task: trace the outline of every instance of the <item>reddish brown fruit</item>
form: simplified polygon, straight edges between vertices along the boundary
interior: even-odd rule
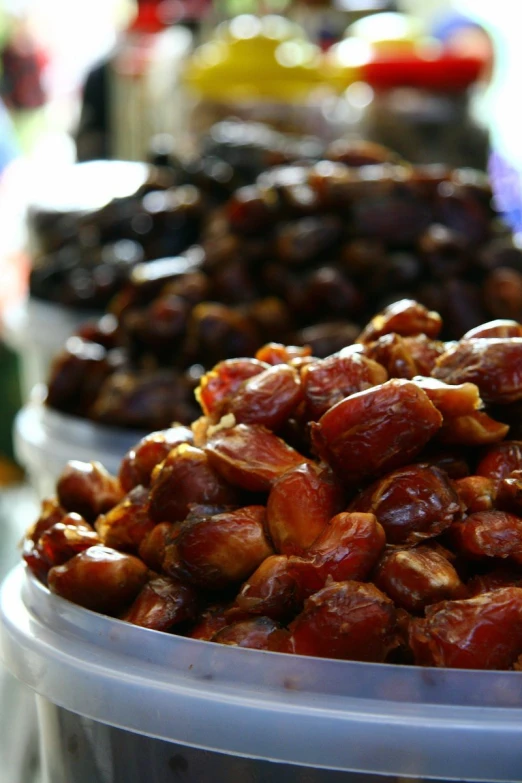
[[[292,468],[311,461],[304,457],[263,426],[239,424],[233,427],[220,430],[209,437],[204,449],[211,465],[223,478],[231,484],[252,491],[267,491],[278,478]]]
[[[438,468],[427,465],[411,465],[388,474],[373,484],[356,498],[350,506],[351,511],[373,512],[385,530],[387,542],[395,545],[406,544],[411,545],[438,535],[450,526],[461,510],[458,497],[446,474]]]
[[[107,614],[118,614],[133,601],[148,579],[148,570],[141,560],[132,555],[121,553],[103,546],[94,546],[76,555],[64,565],[54,567],[49,571],[48,582],[51,591],[83,607]]]
[[[443,602],[426,609],[426,619],[413,620],[409,628],[409,640],[417,665],[472,669],[510,669],[522,652],[522,588],[508,587],[482,594],[470,599]]]
[[[442,424],[442,417],[425,393],[414,382],[403,380],[391,380],[379,386],[353,395],[340,402],[324,414],[318,423],[312,423],[312,441],[317,452],[335,471],[341,478],[352,483],[384,473],[409,462],[418,454]]]
[[[352,660],[381,662],[385,660],[390,650],[396,646],[396,613],[392,601],[373,585],[352,581],[331,584],[318,592],[306,600],[304,611],[289,625],[291,651],[298,654]]]
[[[268,529],[277,552],[285,554],[301,554],[311,545],[331,518],[344,507],[344,495],[341,487],[328,469],[306,463],[289,470],[274,483],[269,495],[267,505],[267,519]]]

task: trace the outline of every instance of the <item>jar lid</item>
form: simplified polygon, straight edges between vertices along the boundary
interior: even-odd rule
[[[185,82],[206,99],[224,102],[243,102],[272,100],[290,102],[303,99],[322,83],[324,79],[320,49],[307,39],[301,27],[282,17],[270,15],[260,18],[250,15],[242,15],[218,26],[212,38],[196,50],[188,63],[185,73]]]
[[[346,87],[353,79],[354,69],[358,69],[359,79],[377,90],[400,86],[420,88],[435,91],[457,92],[464,90],[477,81],[481,76],[485,63],[479,56],[458,53],[430,36],[419,20],[409,15],[397,13],[379,13],[358,21],[347,28],[344,38],[329,51],[328,60],[337,73],[337,81]]]
[[[394,56],[376,56],[361,67],[361,79],[377,90],[400,86],[416,87],[434,91],[455,92],[463,91],[479,80],[485,63],[477,57],[459,55],[447,52],[443,52],[434,59],[427,59],[420,53],[405,54]]]

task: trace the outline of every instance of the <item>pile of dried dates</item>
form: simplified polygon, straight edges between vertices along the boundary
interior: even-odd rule
[[[148,174],[136,192],[114,199],[98,210],[77,211],[35,204],[29,211],[29,222],[34,254],[30,280],[30,292],[33,297],[69,307],[95,311],[104,308],[125,282],[135,263],[179,254],[198,240],[205,217],[213,208],[225,202],[240,187],[253,183],[260,173],[271,166],[320,158],[324,150],[318,139],[285,135],[258,123],[227,121],[212,126],[202,143],[201,155],[180,159],[172,146],[166,145],[164,136],[154,137],[151,147]]]
[[[162,258],[134,266],[129,281],[110,303],[111,317],[83,329],[56,360],[49,381],[48,405],[58,410],[104,423],[146,430],[166,428],[173,419],[188,425],[198,413],[192,394],[200,376],[220,360],[253,354],[267,341],[311,347],[314,355],[323,358],[352,343],[375,311],[407,295],[442,314],[444,339],[453,339],[491,318],[506,317],[522,321],[522,250],[514,245],[491,206],[491,190],[485,177],[471,171],[409,166],[386,149],[366,142],[337,142],[327,150],[328,160],[275,167],[264,173],[255,185],[238,189],[223,206],[205,215],[201,246],[194,246],[177,258]],[[180,190],[148,193],[143,201],[161,213],[165,200]]]
[[[479,669],[520,669],[522,665],[522,440],[516,440],[522,397],[522,324],[509,320],[489,321],[455,342],[441,342],[442,317],[412,300],[400,300],[372,318],[353,344],[323,359],[313,357],[309,348],[269,342],[254,357],[223,360],[202,376],[195,394],[204,414],[189,427],[179,424],[144,437],[123,459],[118,477],[110,476],[99,463],[70,462],[57,482],[57,496],[44,502],[40,518],[25,536],[23,556],[31,571],[55,593],[86,608],[147,628],[218,643],[294,654],[396,664]]]

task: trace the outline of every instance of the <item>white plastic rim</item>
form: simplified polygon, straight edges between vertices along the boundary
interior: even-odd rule
[[[33,298],[29,298],[8,308],[3,316],[3,329],[2,336],[9,347],[18,351],[43,349],[48,352],[56,353],[64,346],[65,342],[81,324],[87,321],[99,318],[101,313],[94,310],[77,310],[60,305]]]
[[[522,675],[517,672],[459,671],[318,659],[223,646],[144,629],[88,611],[52,594],[19,565],[7,576],[0,593],[0,642],[4,662],[11,672],[44,698],[77,714],[142,735],[229,754],[328,769],[421,778],[476,781],[519,781],[522,767]]]
[[[92,461],[100,461],[112,474],[117,475],[123,455],[147,433],[140,431],[106,426],[54,411],[44,404],[45,386],[37,386],[33,391],[30,401],[16,414],[13,432],[14,451],[18,461],[28,472],[40,495],[49,494],[58,477],[69,460]],[[40,490],[39,486],[46,488]]]

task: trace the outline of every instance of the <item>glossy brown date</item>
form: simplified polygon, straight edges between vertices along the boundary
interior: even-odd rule
[[[496,500],[496,504],[499,509],[511,512],[522,517],[522,471],[517,470],[510,473],[507,477],[502,480],[498,486],[498,490]]]
[[[266,344],[256,351],[255,358],[260,361],[272,365],[283,364],[290,363],[295,360],[305,360],[311,356],[312,351],[309,346],[300,346],[286,345],[279,343],[272,342]]]
[[[152,571],[161,572],[163,562],[165,555],[165,550],[168,543],[173,540],[179,528],[179,523],[171,523],[166,522],[156,524],[143,538],[140,542],[138,552],[139,556],[143,561]]]
[[[239,425],[221,430],[210,436],[204,446],[204,450],[212,467],[227,481],[234,486],[253,491],[268,491],[276,479],[292,468],[311,461],[274,434],[261,425],[253,425],[239,424]]]
[[[379,364],[361,353],[347,349],[328,357],[323,360],[317,360],[305,366],[302,371],[302,379],[306,414],[307,418],[316,421],[331,407],[346,397],[385,382],[388,378],[386,370]]]
[[[266,558],[248,579],[243,584],[236,598],[236,604],[239,609],[250,615],[263,615],[279,621],[287,620],[293,617],[301,607],[304,597],[299,577],[292,568],[290,559],[285,555],[273,555]]]
[[[491,479],[483,476],[467,476],[454,480],[453,485],[456,490],[463,509],[471,514],[475,512],[492,510],[496,501],[497,490],[495,482]]]
[[[187,427],[179,425],[163,431],[154,432],[141,439],[138,444],[123,457],[118,475],[121,487],[127,494],[135,487],[140,485],[145,487],[149,486],[152,472],[156,465],[164,460],[172,448],[182,443],[193,443],[193,432]]]
[[[492,510],[490,511],[474,512],[465,519],[454,524],[450,531],[452,540],[457,549],[469,557],[475,557],[514,558],[518,562],[522,562],[522,518],[508,512]]]
[[[477,475],[484,476],[493,480],[497,485],[514,471],[522,470],[522,441],[505,441],[488,449],[479,462],[476,471]]]
[[[211,637],[211,641],[221,644],[261,650],[266,650],[277,651],[281,643],[281,633],[280,626],[273,620],[267,617],[259,617],[245,620],[231,624],[218,631]]]
[[[308,596],[316,592],[332,581],[337,582],[352,580],[360,581],[368,579],[385,546],[385,531],[373,514],[350,512],[342,512],[333,517],[303,557],[291,557],[289,561],[289,569],[299,584],[300,592],[303,596]]]
[[[385,334],[394,333],[403,336],[412,336],[423,334],[432,339],[437,338],[442,326],[442,320],[438,313],[429,310],[418,302],[408,299],[403,299],[390,305],[372,319],[368,325],[362,331],[357,341],[366,344],[374,341]]]
[[[399,334],[392,333],[383,335],[376,340],[367,345],[365,353],[370,358],[385,368],[388,377],[411,379],[419,372],[416,363],[403,338]]]
[[[508,319],[497,319],[480,325],[470,330],[463,335],[462,339],[465,340],[481,338],[501,338],[522,337],[522,325],[516,321]]]
[[[471,446],[478,447],[500,442],[509,433],[509,425],[497,421],[484,412],[477,410],[470,414],[455,417],[446,420],[438,434],[437,439],[442,443],[450,445]]]
[[[373,585],[354,581],[347,581],[333,584],[319,591],[306,600],[304,609],[289,626],[290,634],[289,649],[296,654],[364,661],[382,662],[396,645],[396,611],[392,601]]]
[[[238,504],[238,496],[236,490],[223,480],[213,467],[205,452],[186,443],[172,449],[164,461],[154,471],[151,484],[149,514],[153,522],[177,522],[186,518],[191,503],[212,503],[230,505]]]
[[[168,631],[174,626],[181,622],[194,619],[198,608],[198,597],[196,592],[192,587],[172,578],[162,576],[148,582],[140,592],[127,612],[123,615],[122,619],[135,625],[159,631]]]
[[[65,515],[62,520],[46,530],[40,537],[36,547],[38,552],[50,567],[63,564],[80,552],[94,545],[102,543],[98,535],[86,521],[78,514],[72,513]]]
[[[439,358],[433,371],[433,376],[450,384],[474,383],[479,387],[481,396],[485,402],[505,404],[522,399],[522,338],[481,338],[462,340]]]
[[[218,363],[210,371],[203,375],[195,392],[198,401],[204,413],[217,420],[221,417],[223,404],[228,398],[234,395],[242,384],[250,378],[260,374],[264,370],[268,369],[269,363],[255,359],[243,358],[245,359],[228,359]]]
[[[507,587],[493,590],[469,599],[442,602],[426,609],[426,618],[413,620],[409,628],[409,642],[418,665],[470,669],[508,669],[512,667],[522,652],[522,589],[517,587]]]
[[[122,500],[106,513],[99,516],[95,523],[95,528],[105,546],[112,548],[135,553],[137,552],[141,542],[147,534],[151,532],[155,525],[149,514],[149,492],[147,488],[138,485],[128,493]]]
[[[249,577],[262,562],[274,552],[265,534],[266,511],[263,506],[246,506],[238,510],[192,520],[186,520],[174,541],[166,547],[163,570],[171,576],[187,578],[191,584],[207,589],[221,589],[235,583],[239,583]]]
[[[380,385],[348,397],[327,411],[318,422],[311,425],[312,441],[317,452],[334,470],[343,479],[352,483],[381,474],[410,462],[422,449],[442,425],[442,417],[423,390],[409,380],[392,380]]]
[[[276,480],[271,489],[267,503],[267,523],[269,532],[277,552],[285,554],[300,554],[307,550],[324,528],[330,519],[344,507],[344,496],[343,489],[329,471],[313,464],[305,463],[289,470]]]
[[[91,462],[69,461],[57,482],[57,493],[60,504],[68,511],[77,512],[88,521],[94,521],[101,514],[113,507],[122,497],[123,493],[118,480],[109,474],[100,462]]]
[[[103,546],[93,546],[76,555],[65,564],[53,567],[48,573],[48,583],[51,591],[83,607],[108,614],[118,614],[133,601],[148,579],[148,570],[144,563],[133,555],[125,554]]]
[[[286,364],[279,364],[271,367],[243,382],[234,395],[223,402],[222,415],[233,414],[237,423],[262,425],[271,430],[278,430],[295,411],[302,398],[302,392],[300,378],[296,370]]]
[[[470,382],[457,385],[451,385],[431,377],[415,376],[413,380],[426,394],[445,419],[474,414],[483,405],[478,387]]]
[[[423,465],[410,465],[386,475],[358,495],[350,506],[350,510],[371,513],[375,515],[384,529],[387,542],[394,545],[406,544],[411,545],[436,536],[450,526],[460,513],[461,509],[458,496],[446,474],[436,467]]]
[[[464,587],[454,567],[447,558],[435,549],[423,545],[413,548],[387,552],[378,565],[374,575],[373,580],[377,587],[390,597],[394,601],[395,605],[415,614],[422,612],[425,607],[443,600],[461,596]]]

